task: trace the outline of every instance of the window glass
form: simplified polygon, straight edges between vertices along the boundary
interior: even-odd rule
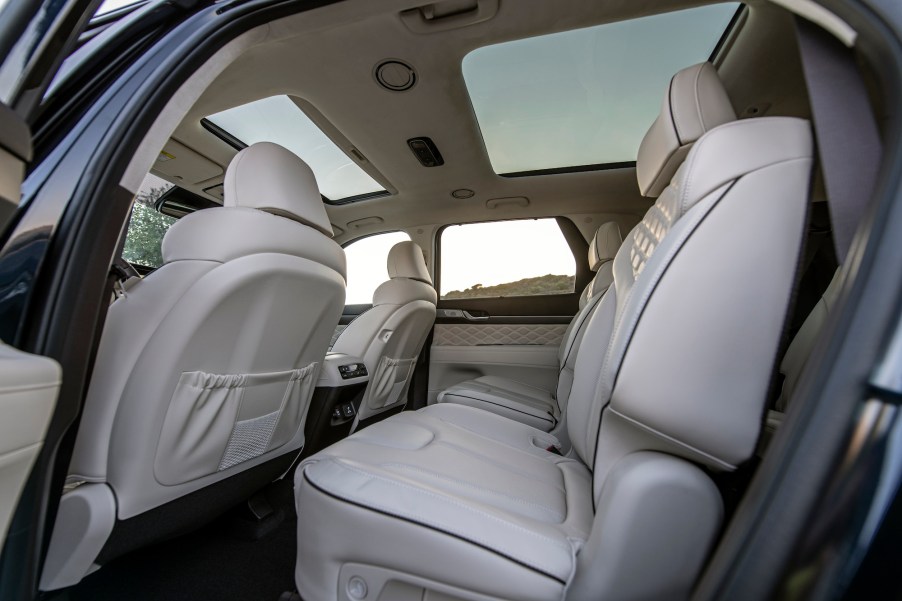
[[[682,68],[707,60],[739,7],[738,3],[717,4],[492,45],[474,50],[463,59],[462,71],[494,172],[499,174],[634,161],[642,137],[659,112],[661,99],[673,74]]]
[[[388,232],[367,237],[353,242],[345,247],[347,262],[347,281],[346,304],[367,304],[372,302],[373,294],[377,287],[389,279],[387,269],[387,259],[389,251],[396,243],[410,240],[409,235],[403,232]]]
[[[290,150],[309,164],[315,175],[321,193],[330,200],[340,200],[356,196],[386,191],[383,187],[358,166],[287,96],[283,95],[265,98],[208,116],[208,120],[245,144],[252,144],[264,141],[276,143]]]
[[[441,234],[440,298],[445,299],[507,297],[573,293],[575,288],[576,263],[571,250],[556,220],[547,219],[508,221],[447,226]]]
[[[137,194],[130,219],[122,256],[127,262],[147,267],[156,268],[164,264],[161,251],[162,240],[171,225],[176,222],[176,218],[162,214],[154,208],[156,201],[173,185],[154,175],[148,174],[143,181]]]

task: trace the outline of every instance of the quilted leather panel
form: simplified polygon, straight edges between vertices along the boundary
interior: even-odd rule
[[[638,277],[643,269],[648,258],[654,251],[656,247],[671,228],[680,215],[677,210],[677,194],[662,194],[653,207],[649,209],[642,221],[634,229],[630,241],[630,258],[634,277]]]
[[[439,346],[517,345],[537,345],[558,346],[562,343],[568,324],[442,324],[435,326],[434,345]]]

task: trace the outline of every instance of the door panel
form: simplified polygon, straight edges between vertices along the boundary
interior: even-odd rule
[[[500,324],[487,322],[483,324],[439,324],[435,325],[434,346],[485,346],[508,345],[546,345],[558,348],[562,342],[567,327],[567,323],[555,324]]]
[[[439,312],[434,330],[430,356],[428,402],[433,403],[440,392],[457,383],[483,376],[497,376],[515,380],[549,390],[556,389],[559,367],[558,351],[571,316],[525,316],[487,317],[471,322],[455,317],[455,310],[444,310]]]
[[[15,508],[23,486],[40,449],[54,408],[61,380],[61,369],[55,361],[43,357],[26,354],[0,342],[0,540],[5,537],[10,518]]]
[[[559,232],[549,231],[546,238],[519,237],[514,230],[505,240],[479,240],[479,230],[473,228],[470,240],[479,253],[474,265],[494,253],[514,248],[505,258],[512,263],[509,278],[503,278],[508,271],[501,270],[485,288],[479,284],[439,299],[437,316],[430,353],[428,402],[433,404],[440,392],[458,383],[483,376],[498,376],[552,391],[556,389],[559,371],[559,349],[568,325],[578,309],[580,293],[593,275],[587,264],[588,244],[570,218],[556,218]],[[545,267],[534,273],[526,273],[515,264],[531,260],[523,250],[538,249],[540,253],[554,252],[572,255],[571,292],[556,288],[557,293],[549,293],[549,287],[566,272]],[[436,252],[436,269],[440,288],[442,261],[462,261],[460,245],[443,249],[439,233]],[[474,269],[473,279],[480,279],[479,271]],[[497,284],[499,279],[510,283]]]
[[[487,375],[504,377],[549,390],[555,390],[559,371],[558,358],[559,345],[461,345],[433,344],[430,350],[430,360],[428,402],[433,404],[440,392],[457,383]],[[436,337],[438,337],[442,326],[436,325]]]

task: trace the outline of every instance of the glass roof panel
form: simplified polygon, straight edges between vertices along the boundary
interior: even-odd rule
[[[641,139],[660,110],[661,99],[673,74],[685,67],[708,60],[740,4],[723,3],[487,46],[473,51],[463,59],[462,70],[493,169],[499,174],[634,161]]]
[[[280,95],[266,98],[210,115],[206,119],[247,145],[263,141],[276,143],[290,150],[309,164],[315,174],[321,193],[327,198],[334,201],[372,193],[385,192],[384,188],[355,163],[333,142],[322,131],[288,96]]]

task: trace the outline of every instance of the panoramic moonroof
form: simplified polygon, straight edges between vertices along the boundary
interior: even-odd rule
[[[357,165],[322,132],[288,96],[281,95],[266,98],[210,115],[206,119],[246,145],[264,141],[276,143],[290,150],[307,162],[314,172],[322,195],[331,200],[344,200],[363,195],[386,192],[383,187]]]
[[[718,4],[493,45],[474,50],[463,59],[462,70],[493,169],[498,175],[634,161],[641,139],[659,111],[661,98],[671,77],[676,71],[709,58],[740,4],[736,3]]]

